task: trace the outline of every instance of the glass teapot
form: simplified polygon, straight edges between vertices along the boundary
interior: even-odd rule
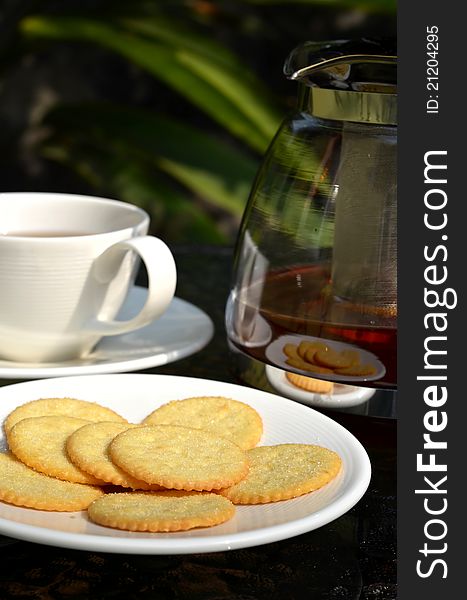
[[[357,42],[329,42],[320,47],[309,42],[294,50],[285,62],[284,73],[299,84],[298,107],[282,124],[265,157],[255,180],[240,228],[235,254],[232,286],[226,308],[226,328],[229,341],[242,354],[287,371],[340,383],[392,389],[396,386],[397,292],[397,253],[396,156],[397,132],[396,57],[391,46],[368,40]]]

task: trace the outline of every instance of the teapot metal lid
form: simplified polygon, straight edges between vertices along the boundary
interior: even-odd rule
[[[299,105],[301,109],[321,118],[384,125],[397,125],[397,56],[391,43],[372,40],[342,41],[318,43],[307,42],[292,51],[284,64],[284,72],[287,77],[300,83]]]

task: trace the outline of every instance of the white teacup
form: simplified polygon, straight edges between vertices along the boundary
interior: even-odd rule
[[[86,355],[103,336],[121,334],[143,327],[163,314],[173,298],[176,284],[176,266],[170,250],[160,239],[148,235],[149,217],[145,211],[133,205],[113,200],[68,194],[40,193],[0,193],[0,358],[24,362],[58,362]],[[142,259],[148,274],[148,293],[145,305],[137,315],[125,322],[114,320],[135,278],[139,262],[138,257]]]

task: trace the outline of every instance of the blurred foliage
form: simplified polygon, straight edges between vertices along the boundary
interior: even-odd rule
[[[393,13],[396,11],[397,5],[397,0],[244,0],[252,4],[267,5],[275,5],[279,4],[284,5],[295,5],[299,4],[318,5],[322,5],[328,7],[357,9],[374,12]]]
[[[295,45],[308,39],[297,24],[305,13],[310,20],[340,10],[394,15],[394,0],[159,0],[55,2],[32,0],[28,2],[17,1],[5,20],[10,26],[2,37],[0,63],[6,70],[26,56],[38,56],[54,47],[69,54],[71,70],[74,58],[93,47],[105,70],[112,54],[128,64],[128,86],[135,81],[149,88],[148,100],[141,102],[123,102],[109,98],[88,101],[64,102],[57,97],[35,123],[36,134],[29,150],[37,157],[62,165],[76,174],[93,194],[116,197],[143,206],[151,215],[154,229],[172,241],[208,241],[218,243],[231,243],[245,204],[258,164],[290,103],[280,87],[271,88],[270,79],[282,79],[279,62]],[[288,11],[287,24],[275,14],[275,6]],[[281,52],[280,59],[273,54],[276,45]],[[261,44],[269,46],[260,53],[256,52]],[[297,39],[290,35],[295,26]]]
[[[152,14],[146,17],[129,19],[114,17],[106,22],[76,17],[28,17],[21,22],[21,30],[25,35],[56,39],[90,41],[104,46],[122,55],[164,82],[186,98],[233,134],[260,152],[264,151],[277,126],[279,117],[259,80],[235,56],[219,44],[208,38],[204,39],[183,28],[175,21],[164,15]]]

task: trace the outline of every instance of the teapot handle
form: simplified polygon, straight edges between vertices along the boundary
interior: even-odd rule
[[[299,80],[313,73],[340,65],[347,65],[361,63],[397,64],[397,56],[390,55],[351,54],[353,55],[342,55],[320,60],[320,61],[297,70],[291,69],[291,65],[288,61],[284,68],[284,72],[287,77],[292,80]]]

